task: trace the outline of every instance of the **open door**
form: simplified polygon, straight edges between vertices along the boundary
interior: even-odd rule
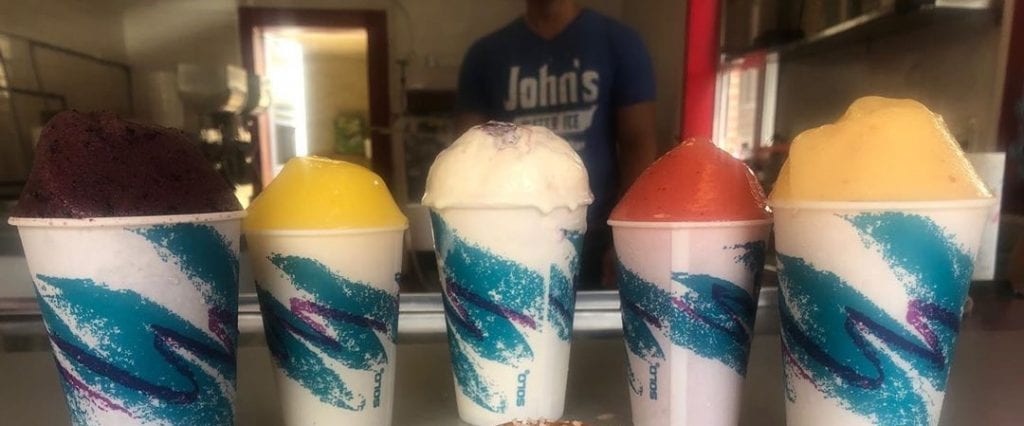
[[[290,157],[306,155],[321,155],[367,165],[387,180],[391,178],[390,114],[386,14],[382,11],[253,8],[239,8],[239,20],[243,63],[249,71],[265,78],[270,84],[271,106],[260,116],[253,136],[258,140],[260,181],[266,185]]]

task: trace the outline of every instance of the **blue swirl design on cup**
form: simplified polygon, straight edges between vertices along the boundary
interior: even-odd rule
[[[894,318],[840,276],[830,271],[820,270],[804,259],[780,254],[780,284],[784,290],[780,309],[784,361],[789,381],[806,380],[828,398],[836,400],[841,406],[878,424],[930,424],[929,407],[940,403],[921,393],[922,380],[940,391],[945,389],[949,365],[973,267],[972,259],[944,229],[925,216],[898,212],[852,214],[843,218],[860,234],[866,250],[878,251],[900,281],[891,283],[894,292],[905,292],[909,299],[905,318]],[[786,397],[793,402],[797,396],[789,383]]]
[[[203,328],[186,320],[171,310],[134,291],[126,289],[115,290],[89,277],[60,277],[36,274],[37,284],[48,287],[46,292],[37,291],[40,306],[57,361],[74,425],[89,425],[95,410],[120,412],[140,423],[229,425],[234,423],[233,401],[236,369],[238,260],[236,254],[224,237],[211,226],[198,224],[174,224],[135,228],[132,232],[148,239],[164,261],[181,270],[201,293],[208,310],[208,321]]]
[[[567,342],[571,339],[578,281],[579,269],[579,254],[582,250],[583,232],[564,230],[563,234],[573,247],[573,251],[569,260],[568,265],[572,275],[565,274],[561,268],[554,264],[550,266],[549,276],[551,280],[548,299],[549,307],[549,319],[552,326],[561,340]]]
[[[257,283],[257,290],[263,316],[268,345],[275,362],[288,377],[298,382],[324,403],[347,410],[360,411],[367,407],[367,396],[352,389],[346,382],[345,374],[330,367],[327,362],[337,362],[349,369],[375,372],[381,374],[390,366],[387,347],[393,347],[397,337],[398,301],[396,296],[369,284],[348,279],[334,272],[321,262],[310,258],[273,253],[267,258],[273,265],[283,272],[297,289],[309,295],[309,298],[291,297],[285,305]],[[380,401],[375,399],[370,402],[373,407],[379,407]]]
[[[533,359],[534,353],[521,330],[544,331],[544,327],[551,327],[560,339],[567,342],[571,336],[573,314],[575,306],[575,283],[578,270],[578,255],[582,241],[582,232],[563,231],[574,249],[569,262],[572,277],[567,276],[555,263],[550,266],[551,282],[548,294],[544,294],[545,277],[519,263],[495,254],[486,249],[470,243],[458,236],[436,212],[432,212],[434,234],[440,251],[440,262],[445,282],[443,299],[448,327],[448,338],[455,377],[464,394],[479,406],[496,413],[505,413],[509,404],[509,397],[498,390],[482,371],[482,366],[470,357],[470,352],[481,358],[516,368]]]
[[[756,285],[754,297],[742,287],[712,275],[681,272],[671,272],[671,281],[686,289],[677,295],[645,280],[620,262],[618,268],[624,332],[628,351],[653,365],[665,359],[665,349],[659,344],[655,334],[667,337],[672,344],[689,349],[702,357],[719,361],[741,375],[745,375],[752,329],[756,313]],[[765,249],[764,241],[759,240],[733,246],[723,247],[724,251],[741,251],[733,259],[757,278],[763,265]],[[643,387],[631,379],[630,384],[634,393],[641,394]]]

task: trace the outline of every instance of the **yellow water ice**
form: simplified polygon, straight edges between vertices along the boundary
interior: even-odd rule
[[[370,170],[355,164],[316,157],[297,157],[288,161],[280,173],[251,204],[243,226],[246,231],[279,230],[306,230],[405,227],[407,222],[381,178]]]
[[[917,101],[906,99],[892,99],[872,96],[859,99],[853,103],[842,117],[834,123],[805,131],[796,137],[770,197],[773,202],[786,201],[914,201],[974,199],[992,197],[949,132],[942,118]]]

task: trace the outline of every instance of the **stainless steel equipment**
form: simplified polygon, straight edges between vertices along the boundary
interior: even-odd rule
[[[209,66],[193,64],[179,64],[177,68],[177,85],[182,102],[191,110],[199,113],[199,135],[204,153],[227,180],[237,187],[255,183],[258,170],[254,165],[255,146],[251,135],[255,124],[254,116],[266,110],[270,103],[268,88],[265,80],[236,66]]]

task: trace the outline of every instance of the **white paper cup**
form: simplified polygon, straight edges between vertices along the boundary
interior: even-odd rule
[[[780,316],[786,386],[787,423],[791,425],[897,425],[935,425],[938,421],[959,324],[982,231],[993,199],[923,202],[811,202],[774,204],[781,293]]]
[[[760,277],[764,262],[766,241],[771,228],[771,220],[720,222],[648,222],[610,221],[618,260],[618,274],[627,356],[627,374],[634,426],[733,425],[738,423],[741,395],[756,312]]]
[[[404,227],[380,229],[281,231],[247,232],[247,240],[263,317],[265,332],[276,370],[276,381],[285,423],[289,425],[390,425],[392,420],[398,310],[398,281],[401,270]]]
[[[236,366],[239,227],[244,211],[206,214],[84,219],[10,218],[10,223],[18,227],[74,425],[156,425],[179,424],[233,425]]]
[[[563,413],[575,298],[575,286],[583,235],[586,229],[586,209],[557,209],[547,215],[534,208],[449,208],[432,211],[433,230],[440,270],[459,414],[463,421],[474,425],[491,426],[518,419],[558,419]]]

